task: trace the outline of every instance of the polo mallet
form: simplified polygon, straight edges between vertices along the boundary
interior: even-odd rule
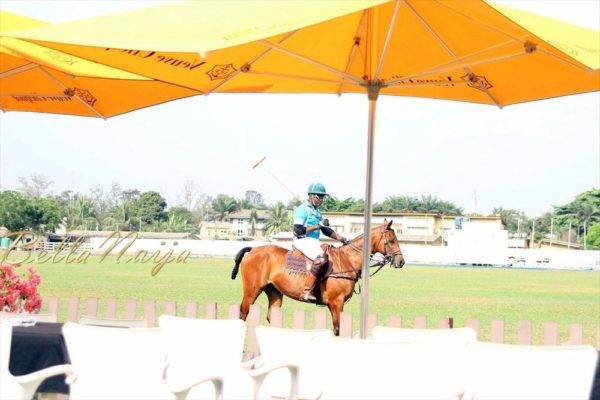
[[[271,170],[267,168],[267,171],[272,178],[274,179],[288,191],[295,198],[301,201],[303,201],[302,200],[299,195],[289,188],[289,186],[272,172]],[[253,164],[252,169],[255,169],[266,160],[266,156],[264,156],[261,158]]]

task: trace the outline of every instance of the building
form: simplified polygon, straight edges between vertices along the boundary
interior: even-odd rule
[[[383,224],[384,220],[393,221],[393,227],[401,243],[408,244],[418,244],[432,246],[441,246],[447,243],[449,232],[465,229],[481,231],[499,231],[505,229],[505,225],[500,216],[473,216],[469,217],[455,216],[447,216],[430,213],[375,213],[372,217],[371,225]],[[329,219],[330,225],[336,232],[348,237],[353,237],[363,233],[364,219],[363,213],[357,212],[323,212],[324,217]]]

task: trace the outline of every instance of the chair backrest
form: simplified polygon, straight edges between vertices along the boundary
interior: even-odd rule
[[[598,353],[592,346],[534,346],[476,342],[465,345],[465,357],[467,368],[467,382],[465,399],[517,399],[521,400],[538,399],[550,400],[555,399],[589,399],[593,383]]]
[[[164,384],[163,377],[166,361],[166,357],[161,335],[159,329],[145,328],[117,329],[110,327],[103,327],[73,323],[66,323],[63,327],[63,333],[75,375],[75,380],[71,385],[70,398],[75,399],[124,399],[169,399],[174,397]]]
[[[10,354],[12,342],[12,324],[7,321],[0,320],[0,382],[4,382],[8,381],[9,371]]]
[[[147,328],[148,326],[147,321],[142,319],[116,319],[104,318],[88,316],[82,316],[79,320],[79,324],[89,325],[109,327],[132,328]]]
[[[323,338],[330,338],[334,336],[330,329],[288,329],[259,325],[255,328],[261,359],[266,365],[274,365],[291,363],[299,366],[299,398],[304,399],[317,398],[320,393],[319,387],[308,384],[316,378],[311,377],[311,361],[309,357],[313,339],[318,337]],[[290,376],[287,370],[276,370],[267,376],[259,393],[260,398],[280,397],[285,398],[290,386]]]
[[[372,339],[379,341],[425,341],[430,343],[449,344],[457,344],[462,345],[477,340],[477,334],[475,330],[469,327],[446,329],[425,329],[403,328],[380,326],[375,326],[372,331]]]
[[[330,339],[316,338],[313,342],[312,356],[314,368],[322,378],[317,383],[322,389],[321,399],[449,399],[460,396],[463,390],[462,383],[448,372],[459,367],[456,360],[444,352],[443,347],[432,346],[424,342],[389,342],[370,340],[331,338]]]
[[[246,331],[246,324],[240,319],[229,319],[219,320],[177,317],[168,315],[160,315],[158,321],[166,348],[168,363],[166,378],[171,385],[178,387],[187,385],[197,381],[199,377],[214,376],[228,377],[237,372],[241,373],[242,360]],[[190,396],[209,396],[215,391],[209,382],[196,388],[190,392]],[[226,380],[224,390],[226,397],[235,389],[233,383]],[[247,398],[250,392],[242,390]]]
[[[23,321],[32,320],[36,322],[46,322],[57,323],[57,316],[53,314],[37,313],[27,313],[5,312],[0,312],[0,320],[6,320]]]
[[[10,355],[11,351],[13,324],[8,320],[0,320],[0,399],[19,398],[21,391],[20,387],[15,381],[9,370]]]

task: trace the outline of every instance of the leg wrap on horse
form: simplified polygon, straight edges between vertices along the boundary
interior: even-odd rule
[[[328,254],[324,253],[315,258],[315,259],[311,268],[311,273],[318,278],[321,278],[324,273],[326,272],[329,261],[328,256]]]

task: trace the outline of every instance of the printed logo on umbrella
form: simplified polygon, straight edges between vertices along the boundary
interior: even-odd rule
[[[472,73],[470,73],[460,77],[465,81],[467,81],[467,86],[475,88],[484,91],[493,87],[489,82],[485,76],[478,76]]]
[[[74,89],[67,89],[64,91],[65,95],[70,96],[68,97],[76,96],[80,99],[84,101],[91,106],[95,104],[97,100],[88,90],[76,88],[72,88]]]
[[[211,80],[215,80],[224,79],[226,78],[234,72],[236,71],[232,64],[228,64],[224,65],[216,65],[205,73],[209,76]]]

